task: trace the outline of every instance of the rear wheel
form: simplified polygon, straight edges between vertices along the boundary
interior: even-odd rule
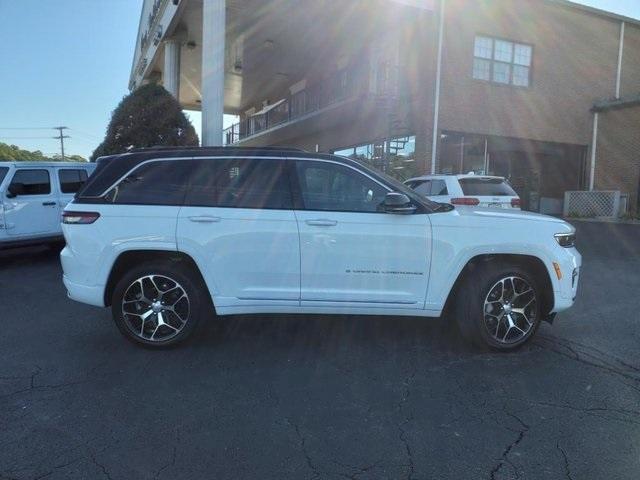
[[[455,308],[455,317],[463,337],[478,346],[507,351],[516,349],[528,342],[535,333],[541,321],[541,290],[534,276],[518,265],[498,264],[484,264],[468,274],[457,293]]]
[[[150,347],[165,347],[174,345],[184,340],[193,332],[200,320],[207,313],[206,289],[200,280],[187,268],[177,263],[151,262],[129,270],[118,282],[114,290],[112,301],[112,312],[114,320],[120,331],[131,341]]]

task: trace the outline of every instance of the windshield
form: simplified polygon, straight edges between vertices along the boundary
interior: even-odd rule
[[[459,182],[465,196],[517,196],[516,193],[506,180],[497,178],[461,178]]]
[[[8,167],[0,167],[0,183],[1,185],[8,171]]]

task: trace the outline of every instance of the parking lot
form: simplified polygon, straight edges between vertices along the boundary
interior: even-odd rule
[[[513,354],[480,353],[460,342],[443,321],[414,318],[259,316],[219,319],[204,328],[197,339],[180,348],[157,352],[141,349],[124,340],[111,322],[110,312],[81,305],[66,299],[57,255],[44,247],[0,252],[0,479],[179,479],[510,479],[514,478],[629,479],[640,476],[640,226],[578,223],[579,247],[585,262],[577,305],[551,325],[543,324],[534,343]]]

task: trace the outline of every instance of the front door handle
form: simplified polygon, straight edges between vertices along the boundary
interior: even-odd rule
[[[56,202],[52,202],[54,201],[50,202],[43,202],[42,205],[45,206],[55,206],[56,204]]]
[[[305,223],[308,225],[313,226],[317,226],[328,227],[335,226],[339,223],[337,221],[326,219],[318,219],[316,220],[307,220]]]
[[[191,216],[193,217],[188,217],[191,222],[200,223],[216,223],[221,221],[221,217],[205,216]]]

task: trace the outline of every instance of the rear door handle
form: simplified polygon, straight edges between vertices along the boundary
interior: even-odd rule
[[[335,226],[339,223],[337,221],[325,219],[318,219],[316,220],[307,220],[305,223],[308,225],[313,226],[317,226],[328,227]]]
[[[51,202],[43,202],[42,205],[45,206],[55,206],[56,204],[57,203],[53,201]]]
[[[200,223],[216,223],[221,221],[221,217],[205,216],[191,216],[193,217],[188,217],[191,222]]]

